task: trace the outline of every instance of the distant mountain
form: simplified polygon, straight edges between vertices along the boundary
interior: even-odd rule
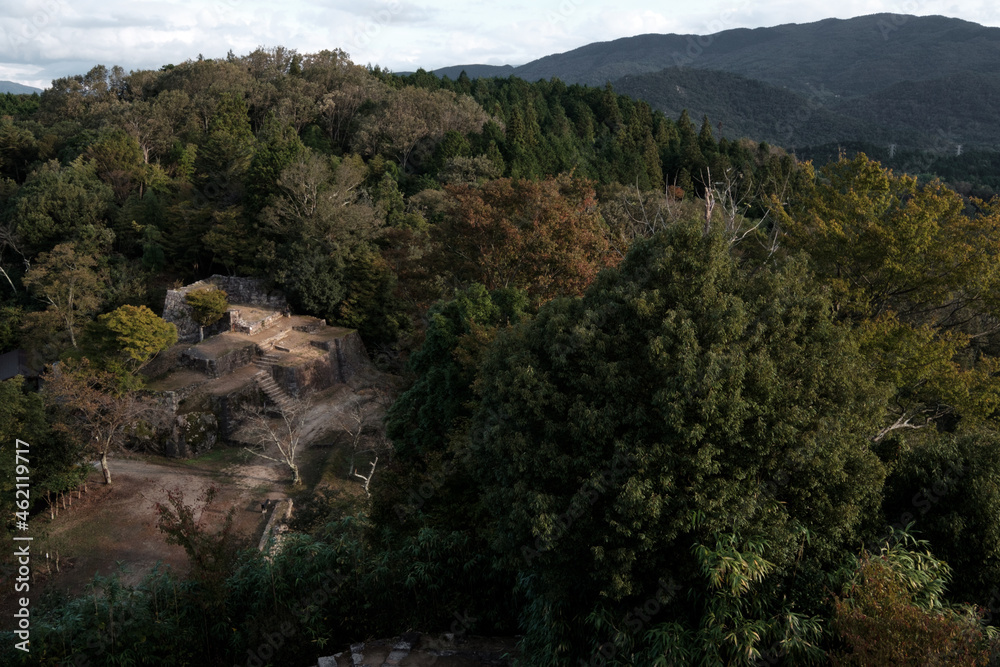
[[[903,81],[860,98],[841,100],[831,104],[831,108],[867,124],[877,123],[899,129],[906,129],[926,135],[928,144],[920,147],[936,152],[956,150],[961,143],[966,146],[1000,148],[1000,126],[996,121],[996,111],[1000,106],[1000,72],[955,71],[944,77],[929,80]]]
[[[930,142],[929,134],[916,129],[894,127],[875,118],[859,119],[841,109],[840,99],[834,95],[806,95],[759,81],[726,72],[675,68],[653,73],[625,77],[613,83],[616,91],[647,102],[674,119],[685,109],[697,123],[707,114],[717,135],[731,139],[746,137],[787,147],[831,143],[848,138],[859,141],[916,144]]]
[[[644,100],[672,116],[686,107],[695,119],[706,113],[713,123],[721,122],[726,136],[744,135],[793,148],[839,141],[866,141],[941,152],[958,149],[959,144],[1000,150],[1000,125],[993,120],[1000,103],[1000,30],[953,18],[878,14],[844,20],[838,19],[754,29],[736,29],[705,36],[650,34],[591,44],[565,53],[550,55],[519,67],[466,71],[469,76],[515,76],[531,81],[558,78],[566,82],[601,86],[610,81],[618,91]]]
[[[871,93],[906,80],[934,80],[960,71],[995,72],[1000,64],[1000,29],[940,16],[922,17],[878,14],[845,20],[830,19],[808,24],[790,24],[767,28],[730,30],[706,36],[651,34],[592,44],[561,54],[551,55],[516,68],[513,74],[530,81],[557,77],[566,82],[599,85],[627,76],[676,67],[725,71],[807,93],[825,86],[833,94],[856,96]]]
[[[442,78],[446,77],[452,80],[457,80],[463,70],[471,78],[487,78],[491,77],[504,78],[514,75],[515,67],[508,65],[499,66],[476,64],[468,65],[454,66],[433,70],[434,74]]]
[[[0,94],[4,93],[23,94],[41,93],[42,89],[26,86],[15,82],[5,81],[0,81]]]

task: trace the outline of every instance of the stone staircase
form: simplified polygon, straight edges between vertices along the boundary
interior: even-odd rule
[[[339,653],[333,656],[321,657],[318,661],[318,667],[336,667],[347,664],[351,667],[396,667],[401,664],[402,660],[408,657],[418,637],[405,636],[397,639],[391,646],[385,646],[383,642],[378,642],[369,647],[364,643],[351,644],[349,657],[346,653]]]
[[[329,656],[319,658],[315,667],[400,667],[404,665],[411,667],[469,667],[474,665],[480,667],[506,667],[515,655],[516,638],[485,638],[465,637],[464,632],[448,633],[441,635],[428,635],[415,632],[409,632],[391,639],[376,640],[352,644],[349,650]]]
[[[271,372],[271,368],[278,363],[278,357],[272,353],[268,353],[254,360],[254,365],[259,368],[258,372],[253,376],[258,385],[268,398],[280,409],[284,410],[290,405],[293,399],[280,387],[274,379]]]

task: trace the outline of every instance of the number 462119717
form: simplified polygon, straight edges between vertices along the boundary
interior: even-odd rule
[[[19,511],[15,513],[18,520],[27,522],[28,512],[30,505],[29,477],[28,458],[24,455],[28,453],[30,447],[28,443],[18,439],[16,441],[17,448],[15,452],[16,457],[15,461],[16,465],[16,504]]]

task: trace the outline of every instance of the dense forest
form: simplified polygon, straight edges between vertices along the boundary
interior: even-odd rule
[[[19,378],[0,383],[0,508],[13,517],[14,438],[32,441],[35,495],[72,489],[99,452],[98,434],[81,431],[70,408],[82,394],[105,406],[142,388],[144,363],[177,339],[159,317],[166,289],[217,273],[261,277],[287,294],[294,310],[359,330],[377,365],[406,379],[384,422],[393,452],[362,504],[316,496],[296,520],[295,531],[273,557],[238,548],[230,532],[204,533],[181,506],[166,531],[192,555],[190,577],[155,572],[137,585],[101,579],[84,598],[50,597],[33,608],[31,655],[14,650],[14,634],[0,634],[3,664],[211,665],[240,663],[278,627],[290,626],[275,664],[306,664],[359,638],[447,628],[460,613],[474,633],[519,636],[523,665],[993,664],[1000,644],[992,616],[1000,602],[1000,207],[979,191],[891,170],[859,149],[814,167],[769,144],[717,137],[710,119],[671,118],[606,86],[394,74],[353,64],[341,50],[309,54],[277,48],[129,73],[104,67],[56,81],[40,96],[0,95],[0,351],[24,349],[36,370],[60,359],[64,372],[37,391]],[[993,187],[996,171],[984,164],[981,185]]]

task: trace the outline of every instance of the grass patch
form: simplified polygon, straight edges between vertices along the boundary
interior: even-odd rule
[[[192,468],[214,472],[218,472],[231,465],[244,462],[243,458],[245,454],[241,448],[224,446],[217,446],[208,452],[196,458],[188,459],[173,459],[181,465]]]

